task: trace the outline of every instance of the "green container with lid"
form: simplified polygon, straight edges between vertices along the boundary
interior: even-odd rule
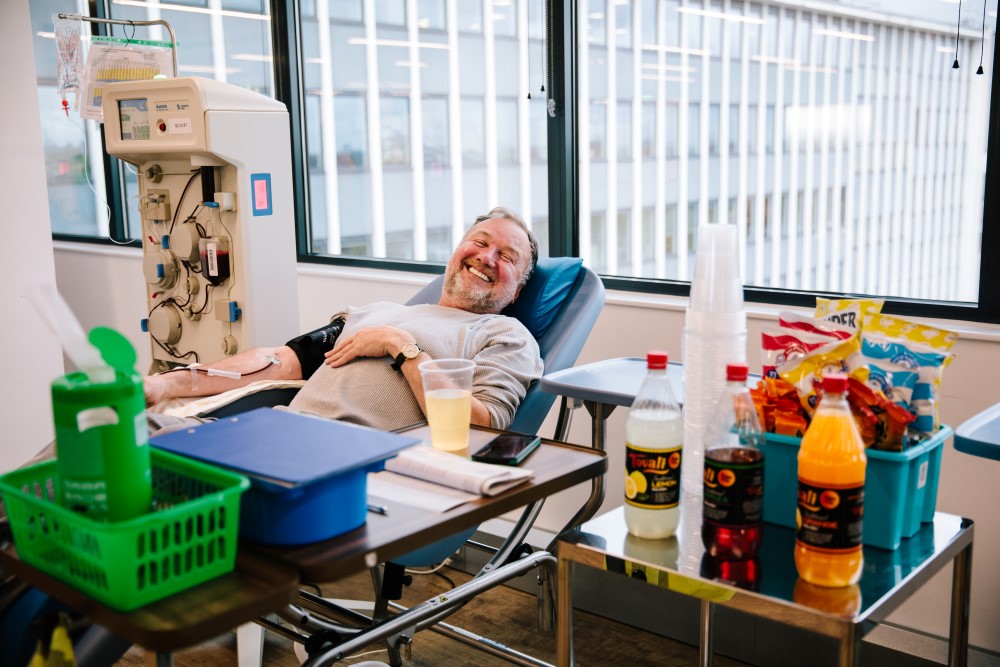
[[[73,372],[56,379],[51,387],[57,458],[56,498],[62,506],[98,520],[122,521],[148,513],[151,508],[151,471],[142,377],[133,368],[136,359],[134,349],[124,337],[110,329],[94,329],[89,337],[114,370],[113,381],[97,382],[83,372]]]

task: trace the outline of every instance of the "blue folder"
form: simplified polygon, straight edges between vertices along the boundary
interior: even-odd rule
[[[401,450],[419,443],[419,439],[325,418],[269,408],[260,408],[252,411],[152,438],[150,444],[159,448],[243,473],[256,482],[288,488],[307,485],[391,458]]]

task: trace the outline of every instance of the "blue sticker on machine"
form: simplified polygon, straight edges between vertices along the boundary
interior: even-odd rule
[[[253,201],[253,216],[272,215],[271,182],[271,176],[268,172],[267,173],[251,174],[251,194]]]

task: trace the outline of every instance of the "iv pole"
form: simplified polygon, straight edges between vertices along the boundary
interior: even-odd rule
[[[178,76],[177,50],[175,34],[170,24],[166,21],[161,19],[153,20],[127,20],[109,19],[89,17],[80,15],[59,13],[57,16],[61,19],[76,19],[93,23],[98,23],[118,25],[138,26],[161,25],[165,27],[169,33],[171,46],[173,70],[173,76]]]

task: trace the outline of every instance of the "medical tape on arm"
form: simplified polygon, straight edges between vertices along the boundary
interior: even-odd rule
[[[197,368],[201,365],[197,363],[193,363],[186,367],[190,370],[191,382],[191,390],[194,391],[198,389],[198,373]]]

